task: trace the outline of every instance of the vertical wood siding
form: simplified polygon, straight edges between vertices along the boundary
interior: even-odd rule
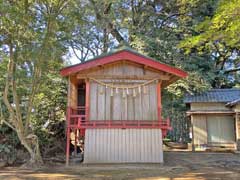
[[[157,120],[157,100],[156,83],[154,82],[146,86],[146,93],[144,93],[142,87],[140,95],[137,88],[136,90],[135,88],[137,97],[133,97],[132,88],[129,93],[124,99],[122,93],[121,89],[117,95],[114,88],[114,96],[111,96],[111,89],[103,87],[94,81],[90,81],[90,120]],[[158,76],[162,73],[159,71],[155,71],[151,69],[145,68],[141,65],[128,62],[119,62],[107,65],[106,65],[101,68],[97,67],[90,70],[83,71],[82,74],[88,74],[88,76],[95,75],[109,75],[107,76],[115,75],[136,77],[136,79],[140,79],[145,76]],[[125,85],[136,85],[136,83],[130,81]],[[114,85],[118,85],[115,82]],[[73,96],[77,96],[74,93]]]
[[[217,143],[218,145],[228,143],[234,143],[235,141],[234,126],[235,124],[234,119],[232,116],[228,116],[220,115],[219,116],[215,115],[193,115],[193,120],[194,140],[194,144],[198,146],[201,145],[206,144],[212,144]]]
[[[193,123],[194,139],[194,144],[199,146],[200,145],[207,144],[207,123],[206,116],[204,115],[194,115],[193,118]]]
[[[234,118],[231,116],[208,116],[207,122],[208,132],[208,142],[211,143],[233,143],[235,142],[234,127],[235,123],[234,122]]]
[[[131,163],[136,163],[140,162],[145,163],[145,162],[154,163],[163,163],[162,137],[162,133],[160,129],[87,129],[86,132],[85,142],[84,163],[122,163],[126,162]]]
[[[68,98],[69,98],[68,100],[70,108],[71,107],[75,107],[73,108],[77,107],[77,96],[78,92],[77,79],[74,77],[70,76],[69,81],[69,94]]]
[[[157,120],[157,103],[156,84],[154,83],[145,86],[146,90],[145,94],[142,87],[141,93],[140,95],[138,91],[136,97],[133,97],[132,90],[129,90],[129,94],[124,99],[122,96],[122,92],[120,89],[118,95],[115,91],[113,96],[111,96],[111,88],[106,88],[91,80],[90,101],[90,120]]]
[[[79,74],[98,75],[125,75],[138,77],[149,76],[153,76],[161,74],[163,72],[150,68],[150,67],[146,69],[143,65],[125,61],[126,62],[121,61],[113,63],[104,65],[104,66],[92,68],[90,69],[84,70],[78,73]]]
[[[230,108],[226,107],[226,103],[222,103],[218,102],[220,103],[210,102],[201,102],[199,103],[191,103],[191,110],[230,110]]]

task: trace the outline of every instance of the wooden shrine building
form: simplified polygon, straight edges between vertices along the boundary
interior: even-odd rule
[[[223,149],[240,150],[240,89],[235,88],[231,89],[213,89],[199,94],[191,95],[187,95],[184,101],[190,108],[187,114],[190,117],[192,125],[192,138],[193,150],[215,150]]]
[[[162,63],[138,53],[130,48],[125,48],[92,59],[85,62],[62,69],[60,73],[69,80],[68,89],[67,128],[67,138],[66,161],[68,165],[70,153],[70,134],[74,132],[75,142],[75,150],[77,145],[77,139],[81,138],[84,139],[84,163],[108,163],[137,162],[154,162],[159,163],[163,162],[162,143],[162,137],[165,136],[170,127],[169,119],[162,119],[161,112],[161,89],[166,87],[179,79],[187,76],[187,73],[181,70]]]

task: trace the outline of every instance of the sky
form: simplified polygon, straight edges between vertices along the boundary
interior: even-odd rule
[[[67,65],[72,65],[80,63],[80,61],[73,52],[72,49],[69,49],[69,53],[67,55],[63,56],[63,59],[66,61]],[[76,53],[78,53],[77,50],[76,51],[75,49]]]

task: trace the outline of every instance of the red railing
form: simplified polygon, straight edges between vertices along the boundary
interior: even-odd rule
[[[169,119],[162,121],[154,120],[156,121],[144,120],[91,120],[89,121],[83,120],[84,118],[83,116],[75,117],[75,116],[70,119],[69,127],[74,128],[74,127],[77,128],[81,129],[81,128],[85,129],[90,128],[114,128],[120,128],[124,129],[129,128],[158,128],[170,130],[171,129]]]
[[[87,108],[86,110],[85,106],[78,106],[77,108],[73,108],[69,107],[70,113],[71,116],[76,115],[86,115],[87,113],[86,114]]]
[[[72,128],[85,129],[103,128],[107,129],[108,128],[120,128],[124,129],[131,128],[150,128],[155,129],[159,128],[165,130],[171,130],[170,121],[169,119],[163,120],[91,120],[89,121],[87,117],[88,111],[89,110],[84,107],[79,107],[75,109],[69,108],[68,112],[70,113],[68,120],[68,127]]]

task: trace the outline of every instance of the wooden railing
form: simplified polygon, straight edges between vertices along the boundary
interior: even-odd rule
[[[106,128],[104,129],[111,128],[119,128],[123,129],[132,128],[150,128],[154,129],[161,128],[159,129],[169,130],[171,129],[170,122],[169,118],[165,120],[115,120],[91,120],[89,121],[87,116],[88,112],[88,108],[87,110],[86,108],[81,106],[75,109],[71,108],[69,108],[68,113],[69,113],[68,120],[68,127],[73,128],[83,129],[87,129],[92,128],[90,129],[99,128]]]
[[[69,107],[70,113],[70,115],[86,115],[86,111],[87,111],[85,107],[86,106],[78,106],[77,108],[73,108]]]
[[[144,128],[157,129],[157,128],[169,130],[171,129],[169,119],[162,121],[154,120],[156,121],[144,120],[92,120],[88,121],[84,120],[84,117],[80,115],[79,117],[75,117],[75,116],[70,119],[69,127],[73,128],[86,129],[103,128],[107,129],[107,128],[111,129],[112,128],[119,128],[123,129],[130,128]]]

